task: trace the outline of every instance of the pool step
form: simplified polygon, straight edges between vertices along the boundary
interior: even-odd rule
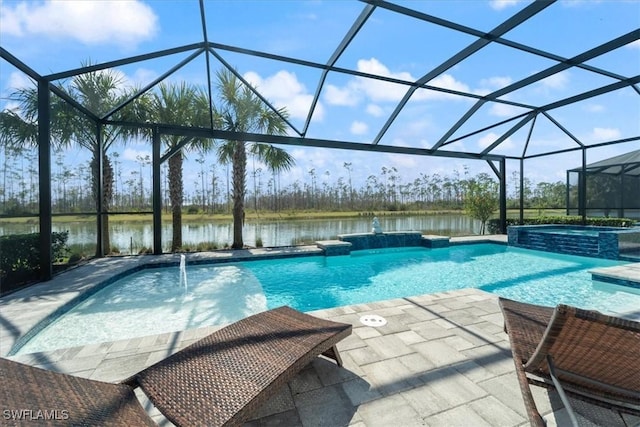
[[[632,263],[630,264],[600,268],[588,271],[592,276],[592,280],[594,280],[611,283],[619,285],[628,286],[640,289],[640,263]]]

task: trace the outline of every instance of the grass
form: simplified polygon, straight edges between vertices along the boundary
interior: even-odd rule
[[[538,209],[524,209],[523,214],[524,218],[532,218],[544,216],[566,216],[566,209],[546,209],[542,210]],[[519,209],[507,209],[507,218],[519,218]],[[497,214],[495,217],[498,218]]]
[[[380,216],[408,216],[431,215],[464,214],[462,210],[425,210],[421,211],[282,211],[278,212],[268,211],[247,211],[246,220],[254,222],[259,221],[339,219]],[[227,222],[232,220],[232,214],[183,213],[182,219],[183,223],[194,222]],[[109,218],[110,223],[151,222],[152,214],[111,214]],[[88,223],[95,222],[96,218],[92,215],[63,215],[53,217],[53,222],[68,223]],[[560,216],[565,215],[565,209],[550,209],[542,211],[537,209],[525,209],[523,215],[527,218],[542,216],[556,215]],[[16,217],[12,218],[0,218],[0,224],[37,224],[39,220],[35,217]],[[507,218],[519,218],[519,210],[512,209],[507,211]],[[170,213],[162,212],[162,222],[171,222],[172,218]]]

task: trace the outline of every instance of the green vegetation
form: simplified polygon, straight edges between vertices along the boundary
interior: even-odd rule
[[[485,226],[487,222],[499,208],[499,203],[497,195],[497,183],[491,180],[488,175],[479,174],[478,179],[470,180],[468,185],[464,204],[466,213],[471,217],[480,221],[481,225],[480,234],[485,234]]]
[[[21,284],[40,279],[40,250],[39,233],[31,233],[27,234],[0,236],[0,283],[2,283],[2,289],[0,289],[0,294],[10,291],[20,286]],[[54,232],[52,235],[52,256],[55,261],[59,262],[67,255],[67,249],[66,244],[68,237],[68,232]]]
[[[315,211],[307,210],[295,211],[291,210],[285,211],[270,211],[264,210],[247,212],[246,221],[260,221],[301,220],[354,218],[360,217],[409,216],[455,214],[459,214],[463,211],[459,209],[440,210],[364,211]],[[232,215],[227,213],[205,213],[195,208],[195,213],[183,214],[183,221],[190,223],[227,222],[233,219]],[[111,212],[110,217],[110,223],[121,223],[152,222],[152,214],[118,214]],[[66,223],[70,222],[81,223],[95,223],[95,215],[71,215],[58,215],[54,217],[54,222]],[[29,217],[10,217],[0,218],[0,224],[38,224],[36,215]],[[545,209],[542,214],[548,216],[564,216],[565,209]],[[537,209],[525,209],[524,218],[535,218],[541,216],[541,211]],[[519,210],[513,209],[507,211],[507,218],[519,218]],[[171,214],[164,212],[162,216],[162,222],[171,222]]]

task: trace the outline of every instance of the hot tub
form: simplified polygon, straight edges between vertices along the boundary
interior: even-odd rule
[[[620,234],[633,233],[640,233],[640,228],[606,227],[592,226],[560,225],[555,224],[551,225],[508,226],[508,245],[531,249],[575,255],[614,259],[620,259],[619,238]]]

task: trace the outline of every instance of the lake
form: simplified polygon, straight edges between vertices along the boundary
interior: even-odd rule
[[[256,238],[261,238],[264,246],[287,246],[312,242],[318,240],[334,239],[340,234],[371,232],[371,216],[339,219],[292,219],[247,221],[244,228],[244,241],[246,245],[255,246]],[[439,214],[435,215],[398,216],[379,217],[382,231],[420,231],[426,234],[436,234],[452,236],[478,234],[480,227],[480,222],[461,214]],[[111,246],[119,249],[121,254],[136,253],[142,248],[151,248],[153,244],[153,229],[150,215],[149,221],[121,222],[111,221]],[[233,229],[231,220],[207,222],[203,221],[183,223],[183,245],[192,247],[201,242],[210,242],[221,248],[226,244],[231,245]],[[96,232],[94,222],[62,222],[54,218],[53,231],[69,231],[68,243],[88,255],[95,251]],[[38,224],[0,224],[0,235],[38,232]],[[164,222],[162,229],[163,250],[169,252],[172,231],[171,222]]]

